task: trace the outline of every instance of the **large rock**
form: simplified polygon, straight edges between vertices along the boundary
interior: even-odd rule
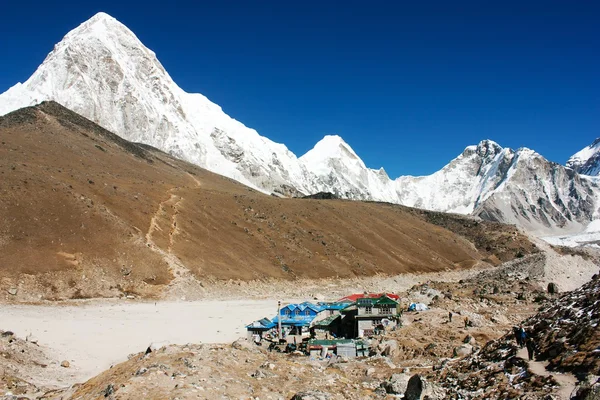
[[[404,374],[394,374],[386,381],[381,384],[381,388],[382,386],[388,394],[403,394],[406,392],[408,383],[411,376]]]
[[[435,385],[425,380],[424,378],[417,374],[415,374],[409,379],[406,391],[403,397],[408,400],[421,400],[425,399],[432,400],[441,400],[446,398],[446,391],[442,388]]]
[[[304,391],[302,392],[296,393],[292,398],[291,400],[328,400],[331,398],[330,394],[324,392],[318,391]]]
[[[398,344],[396,340],[388,340],[383,342],[378,346],[381,350],[381,355],[384,356],[388,356],[388,357],[396,355],[398,351]]]
[[[454,349],[454,356],[457,357],[464,357],[469,355],[472,354],[473,350],[473,346],[469,344],[464,344],[460,346],[459,346]]]
[[[472,346],[473,346],[476,344],[476,340],[472,335],[468,334],[463,340],[463,343],[468,344]]]

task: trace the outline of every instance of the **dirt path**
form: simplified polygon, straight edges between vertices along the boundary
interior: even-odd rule
[[[175,236],[179,234],[179,229],[177,225],[177,217],[179,213],[179,208],[184,198],[176,193],[185,188],[198,188],[202,185],[198,179],[188,172],[185,173],[194,181],[194,186],[175,187],[168,190],[169,198],[159,203],[156,211],[151,218],[148,231],[145,236],[145,241],[147,246],[156,253],[160,254],[167,264],[170,271],[173,277],[166,291],[165,297],[169,299],[178,299],[185,300],[183,293],[189,292],[191,285],[196,290],[191,293],[202,293],[203,289],[181,261],[173,252],[173,247],[175,243]],[[164,249],[157,245],[153,238],[154,233],[163,231],[159,223],[159,219],[166,216],[169,221],[168,232],[168,241],[167,248]]]
[[[546,369],[548,363],[531,360],[528,362],[529,368],[534,374],[542,376],[551,376],[559,383],[560,387],[556,393],[560,399],[565,400],[570,399],[571,394],[575,388],[577,380],[573,375],[551,372]],[[528,360],[527,348],[523,348],[518,351],[517,356],[526,360]]]

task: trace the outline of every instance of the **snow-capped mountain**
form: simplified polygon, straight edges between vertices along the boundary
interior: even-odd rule
[[[581,174],[595,176],[600,175],[600,138],[597,138],[592,144],[579,151],[569,158],[566,165]]]
[[[313,177],[311,192],[331,192],[343,198],[358,200],[374,200],[398,203],[398,198],[394,185],[383,168],[376,170],[368,168],[350,146],[340,137],[336,135],[328,135],[318,142],[314,147],[299,159]]]
[[[397,190],[399,194],[399,203],[406,205],[434,210],[477,215],[485,219],[517,224],[530,231],[542,234],[550,234],[559,230],[563,232],[580,232],[592,219],[599,206],[598,195],[600,188],[596,180],[583,177],[560,165],[549,161],[530,149],[522,148],[515,151],[508,148],[503,148],[493,141],[486,140],[475,146],[468,146],[459,157],[453,160],[441,170],[431,175],[422,177],[401,177],[396,180]]]
[[[284,145],[273,142],[225,114],[220,107],[202,95],[185,93],[170,77],[152,51],[145,47],[128,28],[106,13],[99,13],[66,35],[25,83],[16,85],[0,96],[0,115],[22,107],[36,104],[44,100],[54,100],[91,120],[131,141],[146,143],[186,160],[256,188],[287,192],[287,183],[293,182],[296,189],[308,192],[307,173],[302,164]]]
[[[440,171],[428,176],[390,179],[383,169],[370,169],[340,136],[326,136],[299,159],[282,144],[273,142],[225,114],[220,107],[202,95],[187,93],[174,82],[151,50],[145,47],[129,29],[107,14],[99,13],[67,34],[26,82],[17,84],[0,96],[0,115],[47,100],[54,100],[127,139],[151,145],[178,157],[268,193],[274,192],[285,195],[309,194],[324,191],[349,199],[383,201],[440,211],[479,215],[484,218],[519,224],[530,230],[544,234],[583,230],[598,210],[598,185],[593,178],[580,176],[572,170],[550,162],[530,149],[510,150],[488,140],[467,148]],[[592,158],[581,156],[580,161]]]

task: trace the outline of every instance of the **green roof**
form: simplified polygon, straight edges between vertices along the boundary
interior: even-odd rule
[[[337,314],[336,315],[332,315],[324,319],[314,323],[314,326],[321,326],[325,327],[330,325],[331,324],[337,319],[341,317],[341,315]]]
[[[398,305],[398,302],[386,296],[383,296],[379,298],[375,304],[383,304]]]

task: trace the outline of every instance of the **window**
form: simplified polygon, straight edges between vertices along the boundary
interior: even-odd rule
[[[366,306],[365,309],[365,313],[368,314],[372,314],[372,306]]]
[[[286,317],[290,317],[291,315],[291,311],[288,309],[285,310],[285,315]]]
[[[390,314],[391,309],[390,308],[388,305],[382,305],[379,311],[380,314]]]
[[[295,310],[295,315],[298,316],[300,315],[301,311],[298,309]]]
[[[310,316],[310,313],[308,309],[306,311],[305,309],[305,314],[303,315],[307,316]]]

